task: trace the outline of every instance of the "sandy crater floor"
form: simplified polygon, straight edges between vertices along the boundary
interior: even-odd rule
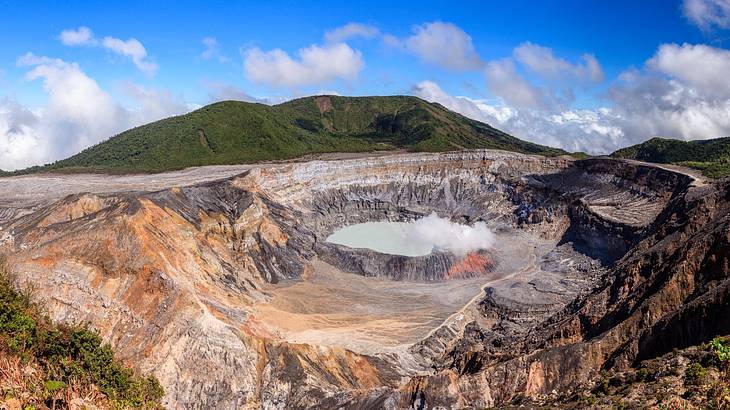
[[[492,278],[458,279],[435,283],[412,282],[366,277],[344,272],[320,260],[312,261],[304,279],[271,285],[266,291],[272,296],[271,301],[256,304],[253,308],[254,317],[278,337],[289,342],[342,347],[364,354],[373,354],[403,350],[420,341],[481,298],[484,288],[490,286],[503,289],[519,298],[526,297],[515,284],[528,282],[537,276],[556,274],[540,271],[537,261],[555,247],[555,243],[537,239],[524,232],[513,231],[498,234],[498,246],[493,251],[498,264]]]

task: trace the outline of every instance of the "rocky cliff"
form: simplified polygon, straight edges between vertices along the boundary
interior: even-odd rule
[[[399,394],[403,402],[420,400],[431,405],[546,405],[573,394],[588,394],[586,387],[600,383],[602,372],[626,370],[644,360],[657,357],[674,350],[704,343],[717,336],[730,333],[730,305],[728,301],[730,242],[730,180],[713,185],[679,189],[672,194],[668,203],[650,224],[635,229],[630,250],[608,271],[595,289],[578,297],[563,309],[523,334],[510,337],[484,326],[472,326],[445,356],[442,369],[434,376],[412,379],[409,390]],[[494,310],[488,293],[483,303],[485,315]]]

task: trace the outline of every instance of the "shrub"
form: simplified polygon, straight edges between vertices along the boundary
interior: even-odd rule
[[[158,408],[164,392],[156,378],[140,376],[117,360],[110,345],[103,343],[101,338],[97,333],[85,326],[66,326],[56,325],[43,315],[27,293],[20,292],[14,288],[13,281],[4,271],[0,259],[0,350],[19,357],[26,362],[31,360],[39,364],[47,377],[42,389],[45,396],[52,398],[72,384],[94,385],[107,396],[113,406],[121,408]]]
[[[719,337],[714,339],[710,343],[710,348],[715,352],[718,359],[723,365],[727,366],[728,363],[730,363],[730,346],[727,345],[726,341],[722,338]]]
[[[730,347],[725,339],[719,337],[712,340],[709,344],[710,349],[715,353],[717,359],[720,363],[721,372],[719,381],[714,384],[708,393],[708,398],[713,408],[720,409],[730,409]]]
[[[701,364],[697,363],[693,363],[685,369],[684,381],[686,385],[700,385],[705,379],[707,375],[707,371]]]

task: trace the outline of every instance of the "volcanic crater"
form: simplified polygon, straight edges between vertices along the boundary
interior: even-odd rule
[[[460,350],[476,330],[495,356],[511,355],[509,341],[530,337],[534,329],[566,308],[571,302],[594,291],[619,259],[653,232],[653,225],[675,197],[698,181],[686,174],[645,164],[601,158],[578,161],[568,157],[540,157],[502,151],[483,150],[432,154],[398,154],[249,166],[213,167],[155,175],[97,177],[46,175],[4,178],[0,185],[9,195],[0,202],[0,249],[6,251],[9,264],[25,284],[33,284],[55,320],[90,323],[130,362],[157,375],[167,390],[166,404],[172,407],[211,408],[408,407],[418,398],[425,380],[451,368],[475,375],[482,367]],[[405,256],[329,243],[326,239],[343,226],[376,221],[406,222],[434,214],[465,226],[483,221],[495,235],[495,246],[461,255],[440,249],[422,256]],[[523,365],[521,387],[502,390],[486,378],[468,382],[490,386],[467,402],[485,406],[508,402],[519,390],[540,389],[551,384],[536,385],[530,363]],[[452,380],[455,387],[441,399],[446,403],[463,403],[466,387]]]

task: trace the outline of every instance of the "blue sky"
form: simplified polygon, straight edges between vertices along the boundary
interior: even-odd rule
[[[730,89],[726,94],[722,76],[730,66],[730,53],[725,50],[730,22],[727,2],[720,0],[688,0],[680,1],[634,1],[392,2],[371,1],[337,6],[330,2],[124,2],[1,2],[0,26],[6,34],[0,53],[0,169],[12,169],[59,159],[131,126],[187,111],[216,100],[231,98],[272,103],[310,94],[375,95],[413,94],[497,126],[522,138],[565,148],[600,153],[656,136],[692,139],[724,136],[730,129]]]

